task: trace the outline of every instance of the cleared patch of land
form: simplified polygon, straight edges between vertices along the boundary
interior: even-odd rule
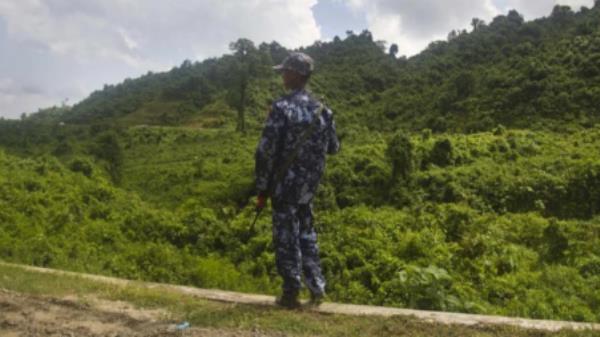
[[[172,287],[147,287],[135,282],[124,284],[111,283],[63,273],[51,273],[29,268],[0,263],[0,336],[119,336],[123,337],[140,336],[318,336],[522,336],[600,336],[600,332],[588,330],[578,331],[566,329],[555,332],[525,329],[503,325],[483,325],[445,324],[430,322],[407,316],[352,316],[307,310],[295,311],[281,310],[268,305],[239,304],[205,300],[177,290]],[[177,330],[176,325],[185,321],[190,322],[190,328]]]
[[[278,336],[274,334],[266,334],[256,330],[246,331],[230,329],[222,329],[191,327],[180,330],[168,317],[167,313],[159,310],[150,310],[134,308],[131,304],[120,301],[111,301],[88,298],[83,299],[74,297],[58,298],[21,294],[0,289],[0,308],[2,312],[0,319],[0,335],[5,337],[30,336],[75,336],[88,337],[111,336],[127,337],[148,336],[183,336],[198,337],[235,336],[242,337],[251,336],[255,337]]]

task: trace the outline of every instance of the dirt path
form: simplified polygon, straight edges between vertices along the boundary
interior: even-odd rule
[[[124,302],[114,302],[90,298],[78,299],[73,297],[63,298],[40,297],[20,294],[0,289],[0,337],[35,337],[39,336],[58,337],[163,337],[222,337],[273,337],[282,335],[265,334],[259,331],[247,331],[212,329],[193,327],[177,331],[175,323],[170,321],[167,313],[155,310],[142,310],[136,309]]]
[[[426,322],[449,324],[455,324],[471,326],[478,325],[508,325],[522,328],[555,331],[563,329],[582,330],[595,330],[600,331],[600,324],[559,321],[526,319],[513,317],[493,316],[418,310],[384,307],[361,305],[355,305],[332,303],[323,303],[320,307],[310,309],[317,312],[332,314],[340,314],[358,316],[381,316],[385,317],[396,316],[411,316]],[[210,289],[204,289],[182,286],[144,282],[136,282],[110,277],[62,271],[0,262],[1,264],[43,273],[71,275],[106,283],[125,286],[133,283],[138,286],[159,289],[166,289],[208,300],[244,304],[274,306],[274,298],[270,296],[240,293]]]

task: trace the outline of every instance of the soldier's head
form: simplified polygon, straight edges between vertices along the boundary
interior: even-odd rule
[[[314,69],[314,62],[311,57],[303,53],[295,52],[286,57],[281,64],[273,67],[273,69],[281,73],[285,88],[291,90],[300,89],[304,87],[308,81]]]

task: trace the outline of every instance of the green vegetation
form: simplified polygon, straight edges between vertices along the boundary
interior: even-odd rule
[[[348,143],[341,155],[332,158],[316,204],[324,270],[329,281],[329,295],[334,300],[429,309],[502,314],[544,318],[597,321],[600,291],[598,202],[600,187],[596,149],[600,144],[600,129],[594,128],[569,135],[513,130],[500,134],[447,135],[403,138],[404,142],[387,142],[383,135],[369,145]],[[123,150],[120,187],[111,184],[110,165],[103,169],[104,158],[78,156],[63,163],[51,156],[25,160],[3,152],[0,163],[3,180],[1,256],[12,261],[142,279],[248,291],[277,292],[279,282],[274,267],[268,215],[262,215],[256,236],[248,232],[253,208],[243,207],[252,184],[252,150],[257,140],[230,130],[198,130],[148,127],[129,129],[118,136]],[[393,164],[388,159],[389,147],[412,144],[411,169],[399,183],[393,175]],[[101,135],[95,141],[104,144],[107,136]]]
[[[325,315],[307,311],[289,311],[266,307],[229,304],[201,300],[166,289],[151,289],[135,284],[122,287],[72,276],[47,274],[29,271],[15,267],[0,265],[0,273],[7,276],[0,278],[0,288],[27,294],[60,297],[75,295],[83,302],[88,297],[117,301],[126,301],[142,308],[165,310],[175,321],[189,321],[194,327],[247,330],[278,333],[283,333],[287,336],[378,336],[382,335],[411,337],[428,336],[498,337],[502,336],[521,337],[587,337],[600,336],[598,332],[564,330],[557,332],[547,332],[521,329],[507,326],[481,326],[473,327],[427,323],[408,317],[383,318],[379,317],[362,317],[358,321],[355,317],[340,315]]]
[[[428,128],[435,132],[473,132],[493,130],[499,123],[510,128],[562,128],[561,120],[569,125],[591,126],[598,121],[600,101],[600,47],[600,9],[597,5],[575,13],[565,6],[556,6],[547,18],[526,22],[515,10],[495,18],[489,24],[474,18],[472,31],[450,32],[447,41],[435,41],[422,53],[409,59],[396,58],[384,50],[382,42],[374,41],[368,30],[357,34],[350,32],[345,39],[336,38],[331,42],[318,42],[301,50],[315,57],[318,67],[311,86],[318,95],[323,96],[338,114],[338,123],[349,135],[365,126],[372,131],[393,131],[403,127],[415,131]],[[283,59],[287,51],[275,42],[254,46],[250,40],[241,39],[231,44],[233,54],[200,62],[185,61],[167,73],[150,73],[137,79],[128,79],[117,85],[107,85],[68,111],[47,111],[32,118],[39,120],[59,120],[78,123],[104,122],[122,125],[192,125],[217,126],[236,121],[237,127],[259,128],[264,118],[264,111],[272,99],[281,93],[281,86],[269,67]]]
[[[329,282],[327,290],[331,300],[428,309],[600,322],[600,138],[599,115],[600,73],[596,69],[600,43],[600,6],[574,13],[558,5],[548,18],[526,23],[514,10],[488,24],[474,20],[473,32],[451,32],[448,41],[432,43],[428,49],[411,59],[393,57],[367,31],[302,49],[315,57],[319,68],[312,81],[313,90],[326,98],[336,114],[343,152],[329,159],[327,171],[315,203],[324,271]],[[255,233],[250,233],[254,151],[269,102],[281,92],[279,80],[267,67],[282,60],[287,51],[274,42],[256,47],[243,38],[232,45],[233,50],[245,52],[194,63],[187,61],[167,73],[151,74],[96,92],[76,106],[46,109],[19,121],[0,121],[0,246],[0,259],[17,262],[138,279],[275,294],[280,284],[275,270],[268,214],[262,214]]]

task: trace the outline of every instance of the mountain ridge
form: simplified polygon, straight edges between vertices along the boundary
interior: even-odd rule
[[[298,49],[313,56],[318,64],[311,88],[320,95],[327,97],[329,103],[341,116],[342,124],[364,124],[374,130],[431,128],[435,133],[447,130],[466,132],[491,130],[499,124],[521,127],[544,121],[565,121],[584,126],[595,123],[600,113],[597,109],[600,83],[600,7],[597,2],[592,9],[585,7],[575,14],[568,6],[557,5],[549,16],[527,22],[514,10],[496,17],[488,24],[473,18],[471,31],[451,31],[447,41],[433,41],[423,52],[410,58],[395,58],[391,48],[386,52],[367,30],[357,34],[350,32],[345,39],[335,38],[330,42],[320,42]],[[82,123],[101,121],[126,124],[181,125],[202,117],[205,107],[216,104],[223,110],[217,125],[236,122],[234,110],[239,109],[239,86],[240,76],[248,80],[244,104],[252,113],[247,117],[254,128],[258,127],[271,100],[282,92],[277,76],[269,70],[270,66],[281,61],[289,51],[276,42],[262,44],[257,47],[248,39],[241,39],[231,44],[232,53],[198,62],[185,61],[168,72],[147,74],[136,79],[127,79],[118,85],[107,85],[62,114],[61,121]],[[120,118],[145,110],[135,118]]]

